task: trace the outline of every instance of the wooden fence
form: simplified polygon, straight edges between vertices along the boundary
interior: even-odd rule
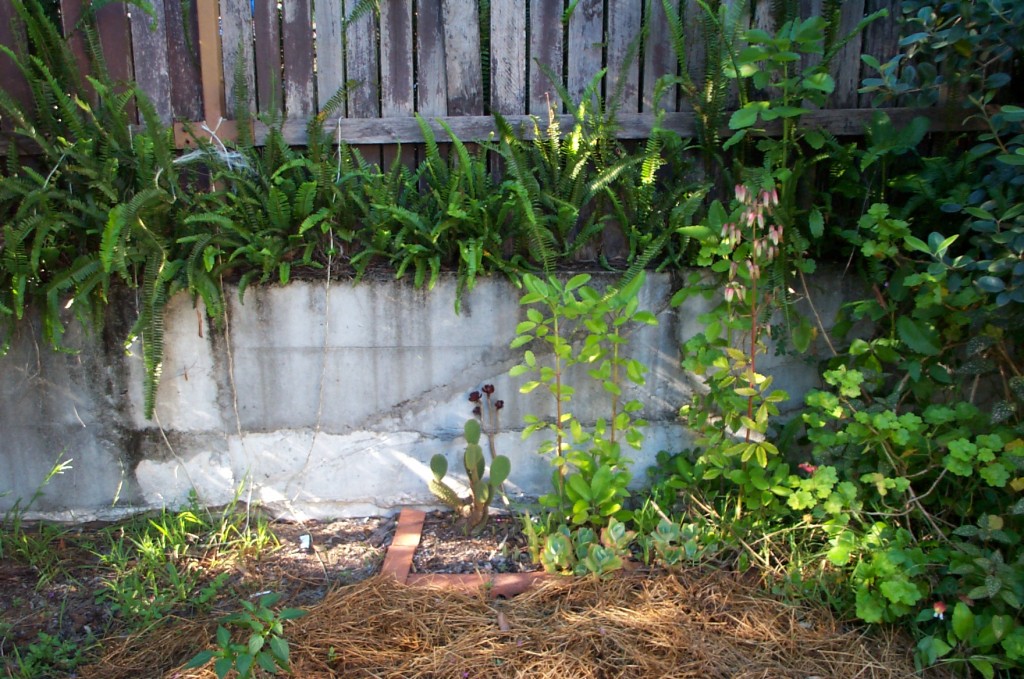
[[[576,98],[601,68],[607,69],[605,95],[620,92],[619,117],[622,138],[644,138],[654,122],[654,88],[659,76],[677,73],[679,61],[672,50],[662,0],[579,0],[566,18],[567,0],[380,0],[376,9],[349,20],[365,0],[281,0],[233,0],[149,0],[156,20],[132,5],[110,4],[97,11],[98,30],[108,68],[115,79],[135,79],[165,120],[176,125],[179,146],[191,143],[182,122],[206,126],[227,139],[235,133],[229,113],[238,105],[231,85],[238,73],[250,94],[242,105],[253,113],[284,112],[284,138],[295,145],[304,142],[306,122],[344,85],[344,100],[328,126],[348,143],[383,145],[423,141],[413,113],[432,121],[445,120],[462,139],[483,139],[495,128],[490,113],[497,111],[515,123],[530,115],[544,116],[560,100],[544,70],[550,70]],[[874,22],[844,48],[832,64],[837,87],[829,110],[814,112],[812,118],[838,134],[858,134],[870,111],[867,99],[856,91],[866,73],[859,57],[863,52],[884,60],[898,52],[897,24],[892,11],[889,18]],[[686,33],[686,63],[699,83],[705,66],[697,0],[670,0],[671,11],[680,13]],[[666,110],[665,125],[687,136],[695,131],[693,109],[675,87],[657,104]],[[84,64],[83,39],[75,28],[86,0],[60,0],[65,33]],[[879,0],[845,0],[840,35],[850,29],[867,13],[899,3]],[[0,43],[16,45],[18,29],[9,0],[0,0]],[[24,97],[24,86],[6,59],[0,59],[0,84],[11,93]],[[772,27],[768,0],[756,0],[744,20],[753,26]],[[822,0],[800,0],[804,16],[821,11]],[[395,150],[384,148],[384,160]]]

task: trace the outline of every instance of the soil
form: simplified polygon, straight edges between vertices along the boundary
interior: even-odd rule
[[[10,558],[0,559],[0,676],[7,676],[15,646],[23,650],[43,632],[81,646],[120,628],[108,602],[96,597],[104,588],[104,572],[99,555],[108,541],[101,532],[110,528],[109,524],[69,527],[52,543],[56,576],[43,580],[35,568]],[[247,562],[231,564],[219,606],[228,611],[236,606],[236,598],[271,590],[285,595],[282,605],[309,607],[321,601],[332,588],[357,583],[378,573],[395,530],[396,517],[370,517],[322,521],[290,522],[276,521],[269,524],[280,545]],[[413,572],[424,573],[520,572],[534,570],[518,520],[511,516],[492,516],[484,531],[469,537],[451,515],[433,511],[427,515],[420,549],[415,554]],[[310,548],[303,547],[308,534]]]
[[[425,518],[420,544],[414,555],[411,573],[441,573],[452,574],[528,572],[538,570],[539,566],[531,563],[527,540],[523,533],[519,519],[510,515],[492,515],[483,529],[474,535],[468,535],[459,521],[454,520],[452,515],[440,512],[431,512]]]

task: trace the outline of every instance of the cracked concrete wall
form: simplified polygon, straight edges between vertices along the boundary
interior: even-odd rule
[[[276,513],[299,517],[387,514],[403,506],[436,504],[426,487],[430,456],[448,454],[453,472],[460,469],[462,425],[471,412],[467,393],[491,382],[505,403],[498,448],[512,459],[511,490],[532,496],[548,491],[549,463],[535,453],[539,441],[520,437],[524,413],[547,414],[553,409],[541,389],[523,396],[508,372],[522,357],[508,346],[523,315],[517,290],[503,279],[483,279],[463,298],[461,315],[454,312],[455,279],[443,277],[433,291],[417,290],[405,281],[372,281],[357,285],[293,282],[287,286],[248,289],[243,303],[231,297],[227,326],[216,330],[184,294],[172,299],[165,320],[165,358],[154,420],[142,417],[142,363],[112,342],[79,333],[70,338],[79,354],[56,354],[42,347],[29,324],[14,339],[11,354],[0,361],[0,510],[28,499],[59,453],[72,460],[71,468],[52,480],[32,507],[39,514],[67,520],[102,518],[184,502],[192,488],[206,504],[225,504],[244,486],[244,498],[262,503]],[[678,345],[701,328],[697,319],[708,303],[697,299],[678,309],[669,306],[674,284],[669,275],[651,275],[641,295],[641,307],[656,312],[660,325],[638,329],[630,336],[629,353],[650,367],[646,386],[629,388],[627,396],[645,402],[644,415],[650,422],[643,451],[631,451],[637,483],[659,450],[677,451],[688,446],[690,438],[675,416],[699,382],[679,369]],[[759,364],[796,398],[816,383],[816,372],[807,357],[768,356]],[[573,412],[588,422],[600,416],[608,399],[598,386],[574,379],[579,388],[572,402]],[[833,280],[814,301],[823,317],[831,319],[844,295]]]

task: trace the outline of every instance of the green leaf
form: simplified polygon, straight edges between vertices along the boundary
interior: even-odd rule
[[[991,662],[982,658],[974,657],[969,658],[969,663],[986,679],[993,679],[995,675],[994,668]]]
[[[794,348],[801,353],[805,353],[809,350],[811,342],[815,335],[815,328],[808,322],[802,319],[802,322],[797,323],[793,326],[791,334]]]
[[[955,635],[959,641],[966,642],[970,640],[974,633],[975,617],[973,613],[967,605],[960,600],[954,608],[952,616],[952,628]]]
[[[900,338],[910,349],[918,353],[928,355],[936,355],[940,353],[937,334],[935,330],[922,321],[918,321],[908,316],[900,316],[897,321],[896,328]]]
[[[234,666],[233,659],[221,657],[216,660],[214,667],[215,672],[219,679],[224,679]]]
[[[236,657],[234,665],[239,674],[240,679],[244,679],[250,676],[253,664],[255,660],[255,656],[249,653],[241,653]]]
[[[809,229],[812,236],[819,239],[823,234],[824,230],[824,220],[819,208],[813,208],[810,213],[808,219]]]
[[[275,657],[283,663],[286,668],[289,661],[289,647],[287,642],[280,637],[275,636],[270,639],[270,648]]]
[[[975,285],[984,292],[993,294],[1001,292],[1006,288],[1005,282],[1000,278],[989,275],[984,275],[975,280]]]
[[[254,657],[263,647],[266,641],[262,634],[256,633],[251,635],[248,641],[248,652]]]
[[[856,615],[867,623],[881,623],[884,610],[884,606],[877,596],[865,587],[862,586],[858,588],[856,595]]]
[[[567,480],[568,485],[576,494],[576,495],[588,502],[591,500],[591,489],[584,478],[578,474],[571,474]]]
[[[502,484],[508,478],[511,468],[511,464],[509,458],[503,455],[497,455],[492,462],[490,476],[491,483],[496,486]]]
[[[757,122],[758,113],[762,110],[761,102],[751,102],[744,107],[735,111],[730,118],[728,125],[729,129],[734,130],[738,130],[752,126]]]
[[[896,579],[886,580],[879,585],[879,589],[888,600],[895,604],[901,604],[912,606],[920,600],[921,594],[917,586],[901,577]]]
[[[1017,154],[1001,154],[997,156],[997,160],[1008,165],[1016,166],[1020,166],[1024,165],[1024,155],[1019,153]]]
[[[589,281],[592,277],[588,274],[578,274],[567,281],[565,288],[566,292],[574,290],[580,287]]]
[[[904,238],[905,243],[909,249],[931,255],[931,250],[927,244],[919,238],[909,235]]]
[[[272,656],[268,653],[262,651],[257,658],[257,662],[262,669],[268,673],[277,674],[277,667]]]
[[[195,655],[184,667],[184,669],[190,669],[202,667],[208,663],[216,654],[210,650],[204,650]]]

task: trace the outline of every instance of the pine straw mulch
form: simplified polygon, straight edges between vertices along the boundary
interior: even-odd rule
[[[607,580],[569,578],[550,581],[507,601],[435,589],[405,586],[383,576],[332,591],[304,617],[286,624],[295,677],[361,677],[446,678],[495,677],[608,678],[612,677],[849,678],[909,677],[915,674],[909,643],[892,635],[868,636],[862,631],[844,629],[826,610],[792,606],[772,599],[730,574],[692,570],[678,575],[620,576]],[[78,676],[108,679],[149,677],[210,679],[213,665],[197,670],[180,670],[193,654],[210,645],[217,621],[179,620],[146,634],[106,645],[107,653],[96,665],[81,669]]]

